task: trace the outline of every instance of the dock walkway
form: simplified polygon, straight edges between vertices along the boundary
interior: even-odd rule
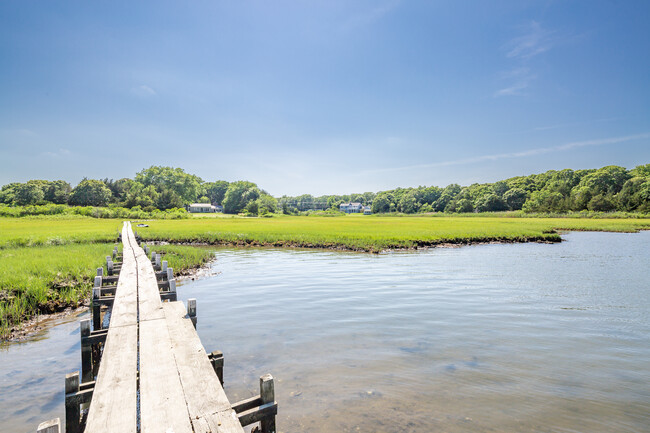
[[[104,276],[102,268],[98,269],[93,296],[93,313],[94,331],[90,331],[90,319],[81,322],[82,358],[82,374],[75,372],[66,376],[66,432],[165,433],[244,433],[243,426],[259,422],[262,433],[274,433],[277,405],[274,400],[273,379],[269,374],[260,377],[260,395],[233,405],[229,401],[223,389],[223,357],[220,352],[206,353],[196,331],[196,300],[188,300],[187,308],[176,299],[173,270],[153,252],[151,261],[131,228],[131,223],[125,222],[121,233],[122,247],[122,262],[120,267],[107,257],[108,274],[113,269],[119,270],[119,277]],[[39,426],[38,432],[56,432],[56,419]],[[110,306],[110,315],[102,318],[101,305]],[[109,318],[108,330],[102,329],[102,322]],[[116,248],[113,258],[119,253]]]

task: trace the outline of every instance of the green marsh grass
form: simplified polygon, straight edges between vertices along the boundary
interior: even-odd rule
[[[114,242],[122,226],[122,220],[97,219],[86,217],[26,217],[24,218],[0,218],[0,249],[14,247],[27,247],[43,245],[58,245],[95,242]]]
[[[174,242],[238,245],[256,245],[334,248],[376,252],[387,249],[410,248],[450,243],[509,242],[543,241],[554,242],[560,241],[559,231],[583,230],[598,231],[632,232],[650,228],[650,219],[614,219],[542,218],[512,218],[489,216],[464,217],[460,216],[410,217],[349,215],[340,218],[292,216],[272,218],[230,218],[151,221],[148,228],[143,228],[139,232],[143,239]]]

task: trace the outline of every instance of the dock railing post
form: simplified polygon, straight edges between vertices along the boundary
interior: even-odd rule
[[[193,324],[196,329],[197,324],[196,307],[196,299],[194,298],[189,298],[187,302],[187,313]]]
[[[168,268],[163,270],[166,271],[166,276],[168,281],[170,281],[174,279],[173,272],[173,268]],[[164,261],[163,263],[165,263]]]
[[[274,386],[274,382],[273,378],[271,374],[266,374],[260,377],[260,396],[263,404],[275,403]],[[276,429],[275,416],[270,416],[265,418],[260,421],[261,433],[275,433]]]
[[[49,421],[39,424],[37,429],[37,433],[61,433],[61,423],[60,418],[56,418]]]
[[[162,263],[162,270],[163,272],[167,272],[168,266],[168,262],[167,260],[163,260]]]
[[[223,387],[224,382],[223,378],[224,358],[222,351],[213,351],[208,355],[209,359],[218,378]]]
[[[103,276],[103,267],[99,267],[98,269],[97,267],[97,276]]]
[[[90,319],[85,319],[80,321],[81,356],[81,382],[89,382],[93,380],[92,363],[92,346],[87,342],[87,338],[91,335],[91,328]]]
[[[97,330],[101,329],[101,307],[98,301],[101,295],[102,277],[97,275],[94,280],[94,285],[92,294],[93,300],[92,307],[93,325],[93,329]]]
[[[67,374],[65,380],[65,389],[66,397],[65,401],[66,421],[66,433],[78,433],[80,430],[80,406],[79,401],[75,398],[68,398],[68,394],[73,394],[79,392],[79,373],[77,370],[76,372]]]

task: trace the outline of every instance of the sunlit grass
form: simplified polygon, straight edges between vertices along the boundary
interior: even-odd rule
[[[371,217],[359,215],[352,215],[340,218],[313,217],[202,219],[153,221],[139,232],[144,239],[177,242],[192,242],[214,244],[292,246],[352,249],[377,252],[385,249],[408,248],[449,243],[469,243],[499,241],[510,242],[541,241],[559,241],[558,230],[582,230],[627,232],[650,228],[650,219],[588,219],[544,218],[466,217]]]
[[[0,248],[47,245],[60,245],[74,243],[103,242],[114,242],[122,226],[122,220],[98,219],[86,217],[60,218],[36,217],[32,218],[27,217],[23,218],[0,218]]]

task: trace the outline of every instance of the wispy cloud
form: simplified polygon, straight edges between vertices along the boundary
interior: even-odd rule
[[[572,142],[560,145],[524,150],[515,152],[476,156],[476,157],[423,164],[419,164],[406,166],[380,169],[365,171],[364,174],[391,172],[406,170],[431,168],[448,166],[465,165],[488,161],[495,161],[505,159],[523,158],[556,152],[560,152],[582,147],[618,144],[625,142],[650,138],[650,133],[643,133],[634,135]]]
[[[507,51],[506,56],[510,58],[529,59],[534,57],[551,49],[553,42],[551,37],[553,33],[542,28],[538,22],[533,21],[522,27],[523,34],[510,40],[505,46]]]
[[[136,87],[132,88],[132,93],[140,97],[152,97],[157,95],[156,91],[150,87],[146,85],[141,85]]]
[[[535,75],[531,73],[530,69],[527,67],[521,67],[502,74],[503,79],[509,81],[510,85],[501,89],[497,90],[494,94],[495,97],[506,96],[526,96],[526,90],[529,86],[530,82],[535,79]]]
[[[536,21],[532,21],[526,25],[521,27],[521,34],[507,42],[503,47],[506,52],[506,57],[516,62],[517,66],[502,75],[502,80],[507,81],[507,85],[493,93],[493,97],[514,96],[526,96],[528,88],[536,76],[531,70],[529,65],[531,59],[551,49],[553,45],[554,41],[552,36],[554,32],[546,30]]]
[[[389,0],[378,4],[361,14],[354,16],[346,22],[344,24],[341,29],[343,32],[347,32],[359,27],[362,27],[370,24],[380,19],[398,7],[402,0]]]
[[[61,148],[56,151],[49,151],[41,153],[41,157],[42,156],[49,158],[61,159],[69,156],[73,153],[69,150],[64,148]]]

